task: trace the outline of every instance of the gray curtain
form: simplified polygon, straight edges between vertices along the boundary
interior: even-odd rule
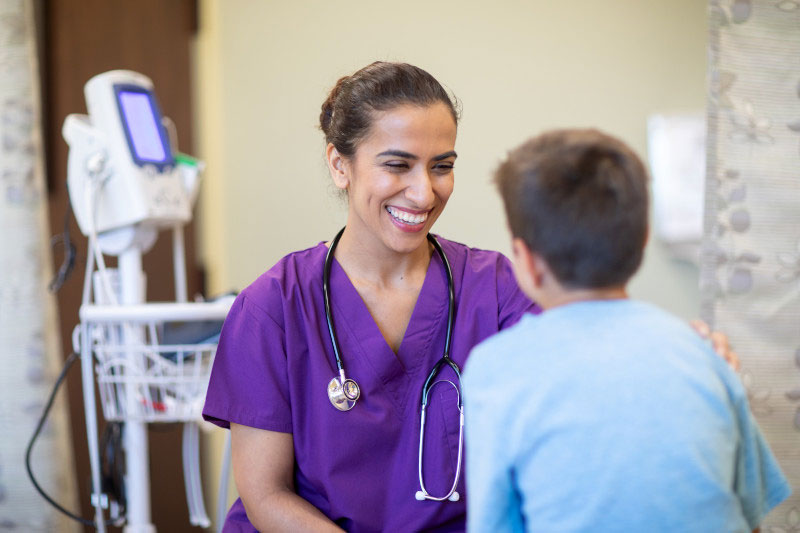
[[[38,74],[32,2],[21,0],[0,0],[0,370],[0,522],[0,531],[78,531],[73,522],[63,518],[36,493],[25,472],[24,463],[25,449],[61,364],[54,299],[47,293],[46,287],[50,272],[50,256],[41,144]],[[73,464],[64,402],[57,404],[35,450],[33,465],[39,481],[56,500],[76,511]]]
[[[753,412],[794,488],[793,496],[769,515],[761,530],[769,533],[800,532],[800,0],[711,0],[710,5],[710,88],[708,104],[708,161],[706,186],[705,235],[701,271],[704,318],[728,334],[743,360],[742,378],[748,392]]]

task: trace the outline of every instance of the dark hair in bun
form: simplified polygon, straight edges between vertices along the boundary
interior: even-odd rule
[[[374,62],[351,75],[340,78],[321,107],[320,126],[328,143],[332,143],[341,155],[351,157],[355,154],[358,143],[367,135],[372,124],[374,111],[384,111],[399,105],[408,104],[427,106],[440,102],[445,104],[451,112],[454,120],[457,124],[459,115],[455,101],[435,78],[423,69],[404,63]]]

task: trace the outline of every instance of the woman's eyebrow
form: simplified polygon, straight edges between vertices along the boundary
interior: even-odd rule
[[[399,150],[390,149],[377,154],[377,157],[386,156],[391,156],[414,160],[418,160],[419,157],[411,153],[405,151]],[[457,157],[457,153],[454,151],[449,151],[447,152],[436,156],[431,160],[435,161],[439,161],[453,157]]]
[[[377,157],[384,156],[392,156],[404,158],[408,159],[419,160],[418,156],[401,150],[394,150],[390,149],[385,151],[378,154]]]
[[[432,161],[439,161],[452,157],[456,158],[458,154],[454,151],[450,151],[434,157]]]

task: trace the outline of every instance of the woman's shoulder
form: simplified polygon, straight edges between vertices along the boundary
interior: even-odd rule
[[[440,243],[453,269],[461,271],[465,275],[474,275],[495,277],[499,276],[504,277],[511,270],[511,264],[508,258],[498,251],[478,248],[445,238],[437,235],[437,239]]]
[[[471,247],[461,243],[442,238],[438,238],[450,263],[457,289],[462,301],[470,301],[470,297],[484,301],[492,293],[496,299],[499,310],[499,321],[501,329],[513,324],[526,312],[538,313],[540,309],[526,297],[517,284],[511,262],[506,256],[497,251]]]
[[[248,307],[253,306],[264,312],[271,314],[284,306],[286,301],[294,294],[301,293],[317,285],[321,286],[322,270],[327,249],[324,243],[320,242],[314,246],[287,254],[245,288],[239,295],[243,305]]]

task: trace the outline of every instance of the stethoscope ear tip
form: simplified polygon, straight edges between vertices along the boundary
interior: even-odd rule
[[[459,501],[460,497],[459,493],[457,492],[453,492],[448,499],[453,502]]]
[[[425,496],[423,492],[421,490],[416,492],[415,497],[416,500],[421,501],[425,500]]]

